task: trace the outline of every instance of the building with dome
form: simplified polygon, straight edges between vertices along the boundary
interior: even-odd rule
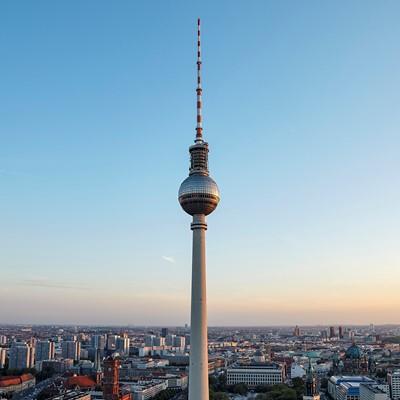
[[[354,340],[353,343],[346,351],[343,361],[343,372],[349,374],[353,375],[357,375],[368,371],[368,363],[366,355],[360,347],[355,344]]]
[[[343,357],[341,359],[337,353],[333,355],[333,370],[337,373],[341,373],[349,375],[359,375],[365,373],[370,370],[369,366],[373,364],[367,357],[367,356],[360,346],[357,346],[354,340],[352,344],[346,351]]]
[[[253,356],[254,362],[259,363],[264,363],[266,362],[266,358],[264,353],[259,349],[255,351]]]

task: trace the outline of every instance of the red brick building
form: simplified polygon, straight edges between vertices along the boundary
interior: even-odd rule
[[[132,397],[130,393],[122,394],[119,389],[119,361],[109,356],[104,362],[103,394],[103,400],[131,400]]]
[[[36,378],[32,374],[28,373],[29,374],[24,374],[20,376],[8,376],[0,377],[0,395],[8,393],[17,393],[21,391],[29,388],[35,386],[36,382]]]

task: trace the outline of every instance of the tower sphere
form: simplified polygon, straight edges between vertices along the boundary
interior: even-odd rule
[[[179,189],[178,196],[180,204],[184,211],[190,215],[201,214],[208,215],[216,209],[220,199],[220,193],[216,182],[208,176],[204,175],[191,175],[183,181]]]

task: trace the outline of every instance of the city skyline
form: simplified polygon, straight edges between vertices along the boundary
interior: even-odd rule
[[[182,325],[189,323],[191,258],[188,220],[176,202],[177,190],[188,162],[186,145],[193,139],[195,114],[195,20],[202,19],[204,135],[211,144],[213,178],[217,181],[223,196],[216,215],[209,218],[207,269],[209,326],[331,325],[399,323],[400,241],[399,135],[400,29],[397,23],[400,5],[397,1],[329,4],[285,2],[219,3],[204,2],[201,6],[156,2],[158,8],[143,4],[94,2],[43,3],[2,4],[0,9],[3,63],[0,67],[3,78],[0,106],[4,113],[0,121],[0,221],[2,288],[0,295],[0,321],[6,323],[87,323],[117,325]]]

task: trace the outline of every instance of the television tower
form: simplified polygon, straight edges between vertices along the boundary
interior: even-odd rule
[[[208,143],[203,141],[202,114],[201,62],[200,29],[200,19],[198,19],[198,42],[197,65],[197,119],[195,144],[189,147],[190,158],[189,177],[184,180],[179,189],[178,197],[180,204],[184,211],[194,217],[190,227],[193,233],[192,270],[191,317],[191,342],[189,376],[189,400],[209,400],[208,371],[207,311],[206,296],[206,269],[205,232],[208,227],[204,217],[213,212],[219,203],[220,195],[218,187],[214,180],[209,176],[208,165]]]

